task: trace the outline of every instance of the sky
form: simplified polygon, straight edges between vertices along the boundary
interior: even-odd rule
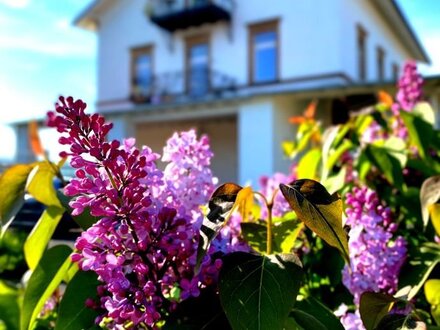
[[[40,118],[51,108],[59,95],[71,95],[87,102],[92,111],[96,93],[96,36],[91,32],[74,27],[72,23],[75,18],[93,0],[0,0],[0,141],[8,141],[7,148],[3,142],[0,151],[0,160],[12,157],[15,149],[14,134],[3,124]],[[413,27],[431,59],[432,63],[430,67],[420,66],[420,71],[425,74],[440,74],[440,4],[440,0],[397,0],[409,22]]]

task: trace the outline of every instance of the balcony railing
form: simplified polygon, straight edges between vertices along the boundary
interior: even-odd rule
[[[198,26],[207,23],[214,23],[220,21],[230,21],[233,7],[233,0],[150,0],[146,10],[147,14],[153,22],[162,28],[171,32],[181,29],[185,29],[194,26]]]
[[[219,99],[235,92],[236,88],[236,80],[226,75],[214,70],[199,70],[201,71],[185,72],[186,71],[178,72],[166,73],[154,76],[150,84],[146,86],[142,86],[135,84],[132,87],[131,100],[136,103],[158,104],[182,103],[200,100],[211,99]]]

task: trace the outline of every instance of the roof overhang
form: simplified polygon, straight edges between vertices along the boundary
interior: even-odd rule
[[[116,0],[94,0],[74,19],[73,23],[74,25],[87,30],[95,32],[99,27],[99,16],[107,9],[111,6],[116,3]]]
[[[425,50],[404,14],[399,7],[395,0],[372,0],[372,2],[376,7],[383,17],[384,21],[389,23],[390,27],[395,34],[414,60],[430,64],[430,60]]]

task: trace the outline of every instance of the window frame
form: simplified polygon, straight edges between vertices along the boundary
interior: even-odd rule
[[[250,85],[267,84],[279,82],[280,78],[280,33],[279,24],[280,20],[281,19],[277,18],[272,20],[261,22],[256,23],[252,23],[248,25],[248,81]],[[275,51],[276,53],[275,57],[276,61],[275,66],[275,77],[273,80],[257,81],[255,79],[255,73],[254,69],[255,59],[255,46],[254,39],[257,34],[266,32],[275,32]]]
[[[378,46],[376,50],[377,62],[377,70],[378,80],[380,81],[384,81],[385,79],[386,74],[385,73],[385,61],[386,53],[383,47],[379,46]]]
[[[210,34],[198,34],[200,35],[190,36],[185,39],[185,61],[184,66],[185,70],[184,74],[185,84],[185,94],[190,94],[191,92],[190,80],[191,64],[190,52],[193,46],[202,44],[206,44],[208,49],[208,59],[207,63],[208,73],[208,92],[212,90],[211,73],[212,70],[211,65],[212,58],[211,57],[211,51]]]
[[[151,84],[153,88],[154,82],[154,77],[155,73],[154,68],[154,46],[151,44],[146,44],[148,45],[137,46],[130,49],[131,64],[130,65],[130,87],[131,85],[130,91],[131,95],[134,95],[135,85],[134,81],[137,77],[136,66],[136,62],[137,58],[143,55],[149,55],[151,64],[150,67],[151,75],[152,79]],[[146,97],[148,95],[142,95]]]
[[[400,68],[398,64],[395,61],[392,65],[392,71],[393,77],[393,81],[397,82],[399,79],[400,72]]]
[[[357,37],[356,41],[357,57],[358,73],[358,77],[360,81],[367,81],[368,72],[367,59],[368,59],[367,54],[367,40],[368,34],[361,24],[357,24]]]

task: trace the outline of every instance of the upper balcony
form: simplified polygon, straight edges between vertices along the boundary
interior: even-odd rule
[[[181,29],[185,29],[194,26],[198,26],[207,23],[214,23],[220,21],[230,21],[233,4],[233,0],[150,0],[147,7],[146,11],[152,22],[164,29],[171,32]]]
[[[186,103],[190,102],[208,100],[223,99],[235,95],[237,86],[235,79],[217,71],[209,69],[201,69],[190,71],[172,72],[155,75],[142,82],[132,81],[130,100],[138,104],[149,104],[153,105],[166,104]]]

